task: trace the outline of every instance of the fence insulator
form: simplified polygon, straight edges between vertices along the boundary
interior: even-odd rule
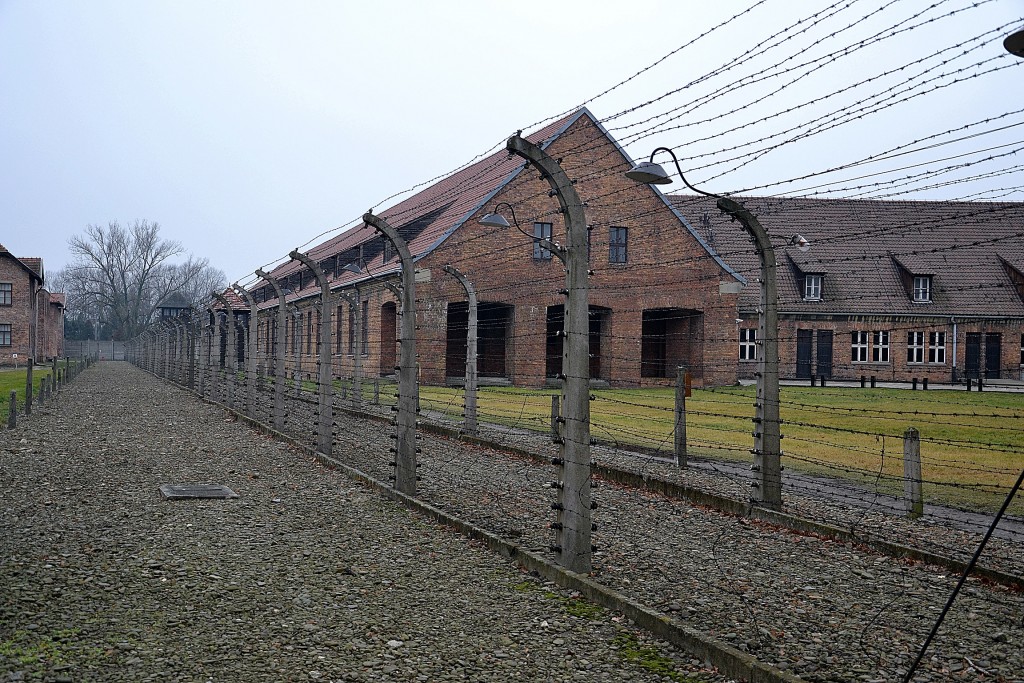
[[[549,488],[557,489],[561,489],[563,487],[563,483],[560,481],[553,481],[548,484]]]
[[[592,523],[591,525],[591,529],[592,531],[596,531],[598,530],[598,526],[596,523]]]
[[[560,466],[564,465],[564,459],[559,457],[554,457],[551,461],[552,466],[553,465]]]
[[[554,502],[555,503],[551,503],[551,509],[554,510],[559,511],[564,510],[564,508],[560,503]]]
[[[592,501],[590,507],[591,510],[594,510],[598,508],[598,504],[596,501]]]
[[[560,553],[562,552],[562,548],[560,545],[556,545],[552,544],[553,545],[549,545],[549,549],[551,552]]]
[[[549,524],[549,528],[553,529],[554,530],[561,530],[563,529],[563,525],[561,523],[557,522],[553,522]]]
[[[593,545],[592,543],[591,547],[591,551],[593,552],[597,552],[599,550],[599,546],[597,545]]]

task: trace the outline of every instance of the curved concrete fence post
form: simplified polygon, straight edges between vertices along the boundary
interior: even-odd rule
[[[399,256],[402,266],[402,312],[400,328],[399,394],[397,423],[396,466],[395,482],[397,490],[407,495],[415,495],[417,487],[416,458],[416,416],[418,401],[415,324],[415,271],[414,260],[405,241],[396,229],[384,219],[368,212],[362,217],[365,223],[384,235],[392,244]]]
[[[256,419],[257,385],[257,353],[258,331],[258,313],[254,297],[237,283],[233,283],[232,287],[237,294],[245,300],[250,309],[246,345],[245,370],[246,386],[246,411],[250,418]]]
[[[318,451],[328,456],[332,455],[333,437],[333,380],[331,350],[332,336],[332,315],[333,299],[326,273],[313,259],[293,249],[289,257],[302,263],[311,271],[316,278],[320,289],[320,336],[318,346],[318,426],[317,438]]]
[[[466,276],[450,264],[446,264],[442,269],[456,278],[466,291],[468,302],[468,316],[465,373],[464,402],[464,423],[463,428],[466,433],[473,436],[477,435],[478,430],[477,419],[477,388],[478,378],[477,355],[478,323],[478,303],[475,289]]]
[[[268,282],[274,290],[278,301],[276,315],[276,325],[274,346],[271,350],[273,355],[274,391],[274,403],[272,415],[273,425],[276,430],[283,431],[285,423],[285,349],[287,317],[285,294],[277,281],[261,269],[256,269],[255,274]]]

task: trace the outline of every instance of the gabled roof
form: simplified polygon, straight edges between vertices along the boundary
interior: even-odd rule
[[[393,206],[377,214],[385,219],[405,237],[413,257],[417,260],[431,253],[529,166],[525,161],[508,153],[504,147],[484,158],[468,165]],[[360,245],[384,244],[372,228],[362,223],[357,226],[310,249],[306,255],[319,262],[350,249],[353,256]],[[586,116],[631,164],[628,155],[585,106],[525,137],[545,149],[581,118]],[[401,268],[396,254],[386,261],[382,248],[370,249],[364,265],[366,272],[360,274],[344,271],[328,278],[333,287],[344,287],[367,279],[397,272]],[[668,209],[674,212],[685,228],[708,252],[724,270],[742,280],[710,247],[657,188],[653,188]],[[305,268],[300,262],[291,261],[275,268],[269,275],[278,279],[283,279]],[[313,288],[286,296],[287,301],[302,298],[320,292],[315,283]],[[260,280],[251,289],[262,287],[267,282]],[[276,299],[271,299],[264,306],[276,306]]]
[[[158,308],[189,308],[191,304],[182,293],[177,291],[171,293],[158,304]]]
[[[30,276],[42,283],[43,281],[43,270],[42,259],[34,257],[26,258],[19,258],[15,256],[0,244],[0,257],[6,256],[14,261],[30,274]]]
[[[762,197],[734,197],[756,216],[772,238],[779,266],[777,278],[781,312],[865,315],[924,315],[970,317],[1024,317],[1024,304],[1003,263],[1024,265],[1024,202],[891,201]],[[758,277],[760,266],[751,237],[715,207],[715,199],[672,194],[672,202],[703,231],[705,237],[730,265],[749,278]],[[911,275],[933,275],[931,303],[913,303],[900,274],[901,264]],[[800,273],[824,273],[822,301],[803,302],[799,287]],[[746,287],[740,295],[740,309],[749,314],[758,307],[758,287]],[[787,243],[793,234],[802,234],[810,243],[810,251],[802,252]]]
[[[226,287],[220,294],[228,301],[234,313],[242,312],[246,312],[250,310],[248,304],[230,287]],[[224,306],[218,298],[210,296],[209,307],[215,310],[226,310]]]

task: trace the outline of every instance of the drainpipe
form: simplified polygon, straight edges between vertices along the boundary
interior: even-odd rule
[[[955,317],[951,316],[950,318],[950,322],[952,326],[952,375],[951,379],[953,383],[958,383],[957,368],[957,360],[958,340],[957,333],[958,329]]]

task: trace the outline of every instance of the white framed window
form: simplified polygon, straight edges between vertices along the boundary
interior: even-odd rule
[[[543,222],[534,222],[534,233],[533,256],[534,260],[551,260],[552,256],[551,251],[541,244],[541,240],[545,239],[550,241],[552,236],[552,224]]]
[[[868,362],[868,332],[864,331],[853,331],[851,334],[851,359],[853,363],[863,363]]]
[[[890,363],[890,332],[886,330],[884,331],[873,331],[872,356],[872,361],[878,363]]]
[[[946,359],[945,331],[934,331],[929,333],[928,356],[928,363],[945,364]]]
[[[907,357],[907,363],[924,363],[924,332],[908,332]]]
[[[805,276],[804,289],[804,300],[817,301],[821,299],[822,289],[822,282],[823,276],[819,274],[809,274]]]
[[[739,360],[753,361],[757,359],[756,346],[757,332],[756,328],[744,328],[740,330]]]
[[[915,276],[913,282],[913,301],[922,303],[931,301],[931,276]]]

